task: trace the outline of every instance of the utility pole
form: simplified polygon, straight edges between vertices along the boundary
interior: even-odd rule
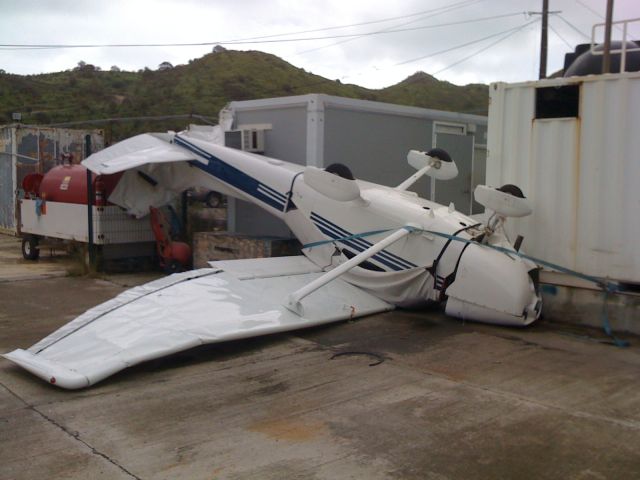
[[[610,61],[611,40],[612,24],[613,6],[614,0],[607,0],[607,8],[606,13],[605,28],[604,49],[602,63],[602,74],[610,73]]]
[[[542,23],[541,32],[540,57],[540,63],[539,78],[542,79],[546,78],[547,66],[548,35],[548,20],[549,14],[557,14],[563,12],[559,10],[553,11],[549,11],[549,0],[543,0],[542,11],[538,12],[530,11],[526,12],[529,16],[536,15],[541,15],[541,25]]]
[[[542,13],[541,41],[540,50],[540,54],[539,79],[543,79],[546,78],[547,66],[548,34],[548,24],[549,4],[549,0],[543,0]]]

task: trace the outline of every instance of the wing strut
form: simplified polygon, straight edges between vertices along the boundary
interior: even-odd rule
[[[333,280],[357,266],[364,261],[375,255],[385,248],[411,233],[415,229],[411,226],[404,226],[393,233],[352,258],[292,293],[288,297],[284,305],[286,307],[299,315],[303,315],[304,311],[300,301],[307,296]]]

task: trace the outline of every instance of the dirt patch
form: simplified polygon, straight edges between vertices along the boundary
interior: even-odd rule
[[[267,420],[255,423],[249,426],[249,430],[255,432],[260,433],[277,440],[282,440],[290,442],[301,442],[310,441],[326,434],[327,430],[326,426],[323,422],[311,420],[293,419],[278,419],[274,420]]]

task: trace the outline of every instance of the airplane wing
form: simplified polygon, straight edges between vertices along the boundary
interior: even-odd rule
[[[289,293],[322,276],[324,272],[303,256],[212,262],[212,267],[173,275],[127,290],[115,298],[93,308],[26,350],[18,349],[3,356],[46,381],[66,389],[74,389],[88,387],[121,370],[139,363],[171,354],[204,344],[221,342],[310,327],[390,310],[393,306],[340,279],[330,282],[306,298],[303,317],[291,311],[281,304]]]
[[[94,153],[81,163],[93,172],[99,175],[111,174],[149,164],[196,160],[205,162],[192,153],[169,142],[171,134],[147,133],[129,138],[98,152]]]
[[[124,172],[117,185],[109,197],[109,201],[125,209],[128,213],[140,218],[148,214],[150,206],[160,207],[174,202],[183,190],[199,185],[198,170],[189,167],[189,162],[198,162],[206,164],[205,160],[189,151],[172,143],[173,134],[147,133],[132,137],[93,154],[83,161],[82,165],[98,175],[106,175]]]

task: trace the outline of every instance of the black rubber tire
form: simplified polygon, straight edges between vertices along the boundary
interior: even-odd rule
[[[23,238],[22,243],[22,254],[24,259],[29,260],[38,260],[40,253],[40,251],[37,247],[39,240],[37,236],[30,235]]]
[[[325,168],[325,171],[336,175],[342,178],[349,180],[355,180],[353,174],[350,169],[346,165],[339,163],[333,163]]]
[[[222,203],[222,199],[220,195],[216,192],[211,191],[207,195],[205,201],[206,205],[211,208],[216,208],[220,207]]]
[[[183,268],[181,263],[174,259],[168,261],[165,265],[164,269],[166,273],[171,274],[180,272],[184,269]]]
[[[518,186],[511,184],[506,184],[496,190],[500,191],[511,195],[518,198],[525,198],[525,197],[522,191]]]

